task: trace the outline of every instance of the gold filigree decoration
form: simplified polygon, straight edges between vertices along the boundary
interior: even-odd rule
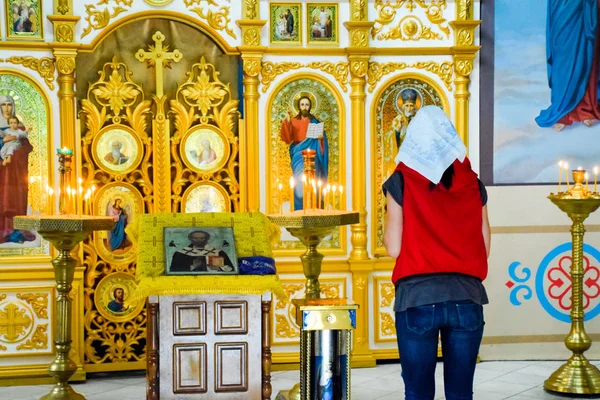
[[[134,0],[99,0],[96,5],[90,4],[85,6],[87,15],[85,20],[89,24],[84,28],[81,38],[85,37],[94,30],[103,29],[109,24],[110,20],[116,17],[120,14],[128,10],[128,9],[132,4]],[[96,6],[101,6],[106,5],[107,7],[101,9],[97,9]],[[112,12],[109,10],[111,5],[113,8]]]
[[[46,333],[49,324],[39,324],[36,328],[31,338],[24,343],[17,346],[16,350],[20,351],[21,350],[48,349],[48,337]]]
[[[287,298],[291,298],[293,294],[303,289],[304,288],[304,284],[289,284],[287,285],[283,285],[283,290]],[[283,300],[278,298],[276,304],[276,309],[281,309],[285,308],[286,304]]]
[[[457,41],[459,46],[469,46],[473,44],[474,40],[473,34],[472,34],[471,30],[467,29],[460,29],[457,35]]]
[[[125,73],[126,69],[125,65],[118,62],[116,56],[114,56],[111,63],[107,64],[111,70],[107,81],[105,68],[101,71],[99,81],[89,87],[89,92],[94,95],[97,102],[104,107],[109,107],[115,116],[119,116],[123,109],[133,104],[141,93],[137,85],[130,80],[131,72]]]
[[[348,79],[349,69],[349,64],[346,62],[340,62],[336,63],[328,62],[310,62],[308,65],[309,68],[318,69],[329,74],[333,75],[340,85],[345,93],[347,90]]]
[[[368,65],[367,61],[352,61],[350,64],[350,70],[353,76],[356,77],[361,78],[367,75],[368,69]]]
[[[229,92],[229,86],[222,83],[218,78],[219,73],[212,64],[207,64],[204,55],[199,65],[200,70],[200,74],[195,82],[188,81],[182,87],[181,93],[189,106],[196,107],[201,111],[202,117],[206,117],[209,109],[216,109],[223,101],[225,97]],[[212,68],[212,81],[207,71]]]
[[[74,72],[75,66],[75,57],[71,56],[59,56],[61,57],[57,57],[56,64],[57,70],[58,68],[59,73],[66,75],[72,74]]]
[[[393,284],[391,283],[386,283],[381,286],[380,290],[381,294],[381,307],[387,307],[391,305],[394,299],[395,295],[395,288]]]
[[[230,6],[221,6],[217,9],[213,9],[210,7],[218,7],[218,4],[213,0],[184,0],[185,5],[192,11],[196,13],[200,18],[205,19],[212,28],[218,31],[224,30],[228,35],[235,39],[237,38],[233,31],[229,26],[231,21],[230,14]],[[190,8],[196,4],[200,6],[198,7]],[[202,3],[207,3],[204,9]]]
[[[60,14],[65,15],[69,12],[70,9],[68,0],[58,0],[58,5],[57,10]]]
[[[14,64],[23,65],[23,66],[38,72],[50,89],[54,91],[54,87],[55,73],[56,72],[55,65],[55,59],[47,57],[37,58],[29,56],[11,56],[5,61]]]
[[[16,304],[10,303],[4,307],[4,310],[0,310],[0,336],[3,336],[7,342],[14,342],[18,340],[20,336],[26,334],[29,327],[33,322],[31,317],[28,314],[26,309],[21,309]]]
[[[444,38],[438,33],[433,31],[431,27],[435,26],[448,38],[450,35],[450,30],[447,19],[442,16],[447,6],[446,0],[396,0],[394,4],[389,0],[375,0],[374,6],[377,12],[377,16],[373,27],[371,33],[373,39],[386,40],[400,39],[405,41],[410,40],[416,41],[421,39],[430,40],[436,39],[441,40]],[[396,26],[392,27],[388,32],[380,33],[384,27],[392,23],[397,15],[397,11],[403,7],[409,11],[409,14],[401,19]],[[413,15],[414,11],[417,7],[423,9],[428,20],[433,25],[430,27],[426,27],[418,16]]]
[[[360,30],[356,30],[352,35],[352,43],[353,47],[368,47],[368,40],[367,33],[364,31]]]
[[[473,66],[472,61],[468,60],[458,60],[456,64],[456,71],[459,75],[464,76],[469,76],[473,69]]]
[[[244,37],[244,45],[251,46],[258,46],[260,43],[260,37],[257,28],[250,28],[244,32],[243,39]]]
[[[7,295],[5,294],[0,294],[0,301],[1,301],[7,298]]]
[[[48,293],[32,293],[22,294],[18,293],[16,297],[27,302],[27,303],[31,305],[35,313],[38,318],[48,318]]]
[[[257,76],[260,72],[261,68],[261,64],[259,60],[255,60],[253,59],[249,60],[245,59],[244,61],[243,59],[243,69],[244,73],[251,77]]]
[[[384,76],[396,71],[410,68],[423,69],[435,74],[439,76],[448,90],[452,92],[453,66],[453,62],[446,62],[438,63],[431,61],[425,62],[417,62],[413,64],[392,62],[382,64],[377,62],[373,62],[369,63],[368,84],[368,92],[372,93],[377,84]]]
[[[359,290],[364,290],[367,284],[367,279],[363,277],[361,277],[356,280],[355,279],[355,284],[356,288],[361,289]]]
[[[298,69],[304,66],[302,63],[296,62],[287,62],[275,63],[268,61],[262,63],[262,67],[260,73],[261,74],[262,92],[266,93],[271,83],[277,76],[289,71],[292,69]]]
[[[0,351],[6,351],[7,349],[7,347],[0,344]]]
[[[58,42],[73,42],[74,38],[73,26],[68,24],[58,24],[57,28],[56,29],[56,38]]]
[[[384,312],[382,313],[381,314],[381,332],[383,336],[391,336],[396,334],[394,319],[392,317],[389,313]]]
[[[298,331],[293,328],[290,324],[285,316],[277,313],[276,318],[276,337],[281,338],[291,338],[298,337],[299,335]]]
[[[258,14],[257,9],[258,0],[245,0],[246,9],[245,18],[248,19],[253,19],[257,18]]]
[[[470,20],[471,18],[471,14],[472,0],[459,0],[458,4],[459,10],[459,11],[458,15],[460,20]]]
[[[353,15],[353,20],[360,21],[366,20],[365,19],[365,10],[366,0],[354,0],[353,3],[354,12]]]

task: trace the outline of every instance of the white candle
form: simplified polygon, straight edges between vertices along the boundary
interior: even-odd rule
[[[345,206],[343,204],[343,186],[341,185],[339,186],[340,202],[340,210],[346,209],[345,208]]]
[[[295,208],[294,199],[294,195],[295,181],[293,177],[290,177],[290,212],[293,212]]]
[[[569,184],[570,186],[569,179],[569,164],[565,162],[564,167],[566,172],[566,176],[567,192],[569,189]]]
[[[559,194],[561,192],[561,188],[562,172],[564,162],[563,161],[559,161],[558,166],[559,164],[559,175],[558,186],[558,190]]]

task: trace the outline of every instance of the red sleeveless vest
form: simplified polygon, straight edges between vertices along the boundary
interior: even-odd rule
[[[477,277],[482,280],[486,279],[488,269],[486,249],[482,232],[482,201],[477,176],[472,170],[469,161],[466,157],[463,162],[456,160],[454,164],[454,173],[452,185],[448,191],[441,183],[431,189],[430,181],[414,170],[401,163],[397,166],[396,171],[401,171],[404,179],[403,202],[403,225],[401,249],[391,278],[394,283],[400,279],[412,275],[438,273],[460,273]]]

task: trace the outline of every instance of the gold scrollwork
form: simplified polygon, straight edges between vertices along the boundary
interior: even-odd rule
[[[5,298],[6,300],[7,295],[8,294],[0,294],[0,301],[4,300]]]
[[[298,69],[304,66],[302,63],[296,62],[287,62],[275,63],[268,61],[262,63],[262,67],[260,73],[261,74],[262,92],[265,93],[268,89],[271,83],[277,76],[289,71],[292,69]]]
[[[261,68],[261,62],[257,60],[252,59],[250,60],[243,60],[243,70],[245,74],[251,77],[257,76],[260,72]]]
[[[365,13],[366,0],[354,0],[352,5],[354,10],[352,17],[353,17],[353,20],[360,21],[364,21],[366,16]]]
[[[74,38],[73,26],[68,24],[58,24],[57,28],[56,29],[56,38],[58,42],[73,42]]]
[[[457,42],[459,46],[470,46],[472,45],[474,41],[474,37],[472,31],[469,29],[460,29],[457,35]]]
[[[395,335],[395,333],[396,333],[394,320],[390,314],[382,311],[381,316],[381,331],[382,335],[387,336]]]
[[[61,56],[56,58],[56,66],[60,74],[68,75],[73,73],[75,68],[75,57],[71,56]]]
[[[435,39],[440,40],[444,38],[438,33],[433,31],[431,27],[425,27],[421,19],[413,15],[413,11],[418,7],[425,10],[425,14],[429,22],[435,26],[449,38],[450,30],[447,19],[442,15],[447,7],[446,0],[431,0],[428,4],[427,0],[397,0],[393,4],[388,0],[376,0],[374,5],[377,12],[377,16],[375,20],[375,24],[371,30],[372,39],[387,40],[399,39],[404,41],[409,40],[417,41],[422,39],[429,40]],[[404,6],[409,10],[409,14],[401,19],[396,26],[392,27],[388,32],[380,33],[386,25],[392,23],[396,16],[398,10]]]
[[[328,62],[310,62],[308,65],[309,68],[318,69],[329,74],[333,75],[340,85],[345,93],[347,90],[349,67],[349,64],[346,62],[340,62],[336,63]]]
[[[458,8],[459,10],[458,15],[460,20],[470,20],[471,18],[471,14],[472,0],[459,0],[458,4]]]
[[[245,0],[246,9],[245,18],[248,19],[253,19],[257,18],[258,14],[257,8],[258,0]]]
[[[367,61],[351,61],[350,66],[350,70],[354,78],[355,77],[361,78],[367,75],[368,69],[368,65]]]
[[[191,8],[191,11],[195,12],[200,18],[205,19],[212,28],[218,31],[224,30],[227,34],[233,38],[237,38],[234,32],[229,26],[231,20],[230,15],[230,6],[221,6],[216,10],[209,8],[212,6],[219,6],[214,0],[184,0],[185,5],[189,8],[195,4],[200,5],[204,2],[207,2],[206,8],[198,7]]]
[[[304,288],[304,284],[289,284],[287,285],[283,285],[283,290],[287,298],[291,298],[292,294],[296,293]],[[278,298],[276,304],[276,309],[281,309],[285,308],[286,304],[283,300]]]
[[[436,74],[439,76],[448,90],[452,92],[453,67],[453,63],[447,62],[438,63],[431,61],[427,61],[425,62],[417,62],[413,64],[391,62],[382,64],[377,62],[373,62],[369,63],[368,84],[368,91],[372,92],[378,83],[384,76],[396,71],[410,68],[423,69]]]
[[[38,318],[48,318],[48,293],[30,293],[22,294],[18,293],[16,297],[27,302],[27,303],[31,305],[35,313]]]
[[[381,299],[381,304],[380,302],[381,307],[387,307],[391,305],[394,299],[395,295],[395,288],[393,284],[388,282],[389,283],[385,283],[380,287]]]
[[[276,336],[279,338],[294,338],[299,336],[299,334],[290,324],[287,319],[284,315],[276,314]]]
[[[43,57],[39,59],[34,57],[28,56],[11,56],[5,61],[14,64],[18,64],[31,69],[37,71],[51,90],[54,90],[55,70],[56,72],[54,60],[55,59],[47,57]]]
[[[46,333],[49,324],[39,324],[36,328],[31,338],[24,343],[17,346],[16,349],[18,351],[23,350],[46,349],[48,348],[48,337]]]
[[[81,38],[85,37],[94,30],[102,29],[107,26],[111,19],[126,11],[132,4],[134,0],[99,0],[97,4],[89,4],[85,6],[87,16],[86,16],[85,20],[89,24],[84,28]],[[107,7],[102,9],[98,9],[95,7],[101,5],[107,5]],[[109,9],[111,2],[114,2],[112,13]]]
[[[455,67],[457,74],[458,74],[465,77],[471,74],[473,67],[472,61],[468,60],[458,60]]]
[[[259,32],[257,28],[250,28],[244,32],[243,38],[244,40],[244,45],[251,46],[258,46],[260,43],[260,39]]]
[[[68,0],[58,0],[58,5],[57,10],[60,14],[64,15],[68,13],[69,13],[70,9]]]
[[[368,47],[368,36],[366,32],[361,30],[357,30],[353,32],[352,37],[352,46],[355,47]]]

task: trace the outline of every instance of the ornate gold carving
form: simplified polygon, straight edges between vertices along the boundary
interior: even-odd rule
[[[354,78],[355,77],[361,78],[367,75],[368,69],[368,61],[364,61],[360,60],[362,61],[351,61],[350,64],[350,70]]]
[[[393,284],[388,282],[380,286],[381,300],[381,304],[380,302],[381,307],[387,307],[391,305],[394,299],[395,295],[395,288]]]
[[[65,15],[69,13],[70,12],[69,1],[67,0],[58,0],[58,5],[57,10],[60,14]]]
[[[0,337],[4,337],[6,342],[14,342],[21,338],[20,336],[27,334],[27,329],[31,326],[33,322],[26,309],[19,308],[19,306],[13,303],[9,303],[4,308],[4,310],[0,310]]]
[[[440,77],[449,91],[452,91],[453,65],[451,62],[446,62],[438,63],[431,61],[425,62],[417,62],[413,64],[409,64],[402,62],[398,63],[392,62],[381,64],[377,62],[373,62],[369,63],[368,85],[369,85],[368,91],[372,92],[382,77],[396,71],[411,68],[423,69],[436,74]]]
[[[230,95],[229,86],[222,83],[218,78],[219,74],[213,65],[206,62],[204,55],[201,59],[200,64],[196,64],[200,70],[200,74],[194,83],[190,78],[181,88],[181,92],[186,103],[190,106],[198,108],[203,116],[201,118],[204,123],[208,120],[206,117],[209,109],[216,111],[217,107],[223,102],[225,96]],[[212,69],[212,79],[207,73],[208,69]]]
[[[449,91],[452,91],[453,65],[451,62],[446,62],[438,63],[431,61],[426,62],[418,62],[412,65],[414,68],[423,69],[436,74],[441,78],[444,84]]]
[[[287,319],[284,315],[278,314],[276,316],[276,336],[279,338],[294,338],[299,336],[299,332],[292,327]]]
[[[473,17],[471,17],[472,11],[472,0],[459,0],[458,3],[458,14],[459,20],[469,20]]]
[[[90,4],[85,6],[87,16],[85,20],[88,24],[84,29],[81,37],[83,38],[94,30],[102,29],[107,26],[111,19],[126,11],[132,4],[133,0],[99,0],[96,5]],[[98,9],[95,7],[101,5],[106,5],[107,7],[102,9]],[[114,3],[112,12],[109,11],[110,3]]]
[[[260,43],[260,37],[259,32],[257,28],[250,28],[245,31],[243,37],[244,41],[244,45],[251,46],[258,46]]]
[[[6,300],[7,295],[5,294],[0,294],[0,301],[4,300],[5,298]]]
[[[265,93],[268,89],[271,83],[277,76],[289,71],[292,69],[298,69],[304,66],[303,64],[296,62],[287,62],[275,63],[268,61],[262,63],[261,74],[262,92]]]
[[[20,351],[21,350],[48,349],[48,337],[46,333],[49,324],[39,324],[36,328],[31,338],[24,343],[17,346],[16,350]]]
[[[198,7],[191,8],[192,11],[199,15],[200,18],[205,19],[212,28],[218,31],[224,30],[228,35],[235,39],[236,35],[229,26],[231,19],[229,15],[230,13],[230,6],[221,6],[217,9],[212,9],[211,6],[219,6],[214,0],[184,0],[185,5],[189,8],[195,4],[201,5],[204,2],[206,2],[206,8]]]
[[[304,284],[289,284],[287,285],[283,285],[283,290],[286,296],[289,298],[295,293],[303,289],[304,288]],[[286,304],[283,300],[278,298],[276,304],[276,309],[281,309],[285,308]]]
[[[246,75],[253,77],[258,75],[261,69],[261,65],[260,61],[252,59],[248,60],[249,59],[244,59],[243,62],[243,70]]]
[[[471,60],[458,60],[455,65],[455,69],[457,74],[464,77],[469,76],[473,69],[473,65]]]
[[[423,9],[429,22],[435,26],[449,38],[450,30],[447,20],[443,17],[443,13],[447,7],[446,0],[411,0],[398,0],[393,4],[388,0],[376,0],[374,5],[377,12],[377,17],[371,32],[372,37],[381,40],[399,39],[404,41],[409,40],[417,41],[422,39],[429,40],[436,39],[440,40],[444,38],[438,33],[433,31],[431,27],[425,27],[420,18],[412,14],[417,6]],[[409,15],[403,17],[398,24],[385,33],[380,33],[386,25],[392,23],[396,16],[398,10],[404,6],[409,10]]]
[[[56,58],[56,66],[60,74],[68,75],[73,73],[76,65],[74,56],[61,56]]]
[[[364,21],[366,18],[365,10],[366,6],[366,0],[353,0],[353,1],[352,5],[353,9],[352,19],[356,21]]]
[[[355,285],[358,289],[363,290],[364,290],[367,284],[367,279],[363,277],[359,277],[356,281],[355,279]]]
[[[355,47],[368,47],[368,36],[366,32],[361,30],[356,30],[352,35],[352,46]]]
[[[73,42],[74,38],[73,26],[69,24],[58,24],[56,28],[56,38],[58,42]]]
[[[460,29],[457,35],[457,42],[459,46],[470,46],[474,43],[474,39],[473,34],[471,29]]]
[[[326,72],[334,76],[342,88],[345,93],[347,90],[349,68],[349,64],[346,62],[340,62],[336,63],[328,62],[310,62],[308,65],[309,68],[319,69],[324,72]]]
[[[107,82],[96,83],[91,91],[94,95],[97,102],[104,107],[108,106],[117,117],[124,108],[133,104],[141,93],[136,84],[131,81],[127,75],[125,82],[119,72],[120,65],[117,61],[116,55],[114,56],[111,65],[112,71]],[[104,80],[104,69],[101,74],[100,80]]]
[[[385,336],[389,336],[394,335],[396,333],[394,320],[390,314],[382,311],[381,316],[381,334]]]
[[[29,56],[11,56],[5,61],[14,64],[19,64],[31,69],[37,71],[44,80],[50,89],[54,91],[55,70],[55,66],[53,58],[44,57],[39,59]]]
[[[163,95],[164,68],[171,68],[171,61],[178,62],[183,58],[183,54],[177,49],[176,49],[169,53],[169,45],[162,45],[166,37],[159,31],[157,31],[153,34],[152,39],[155,45],[148,45],[148,51],[140,49],[136,52],[135,56],[138,61],[147,63],[148,68],[155,67],[156,97],[161,98]]]
[[[246,9],[245,16],[246,19],[253,19],[257,18],[258,14],[257,8],[258,0],[245,0],[245,5]]]
[[[27,302],[27,303],[31,305],[35,313],[38,318],[48,318],[48,293],[29,293],[25,294],[17,294],[16,297]]]
[[[7,349],[7,347],[0,344],[0,351],[6,351]]]

